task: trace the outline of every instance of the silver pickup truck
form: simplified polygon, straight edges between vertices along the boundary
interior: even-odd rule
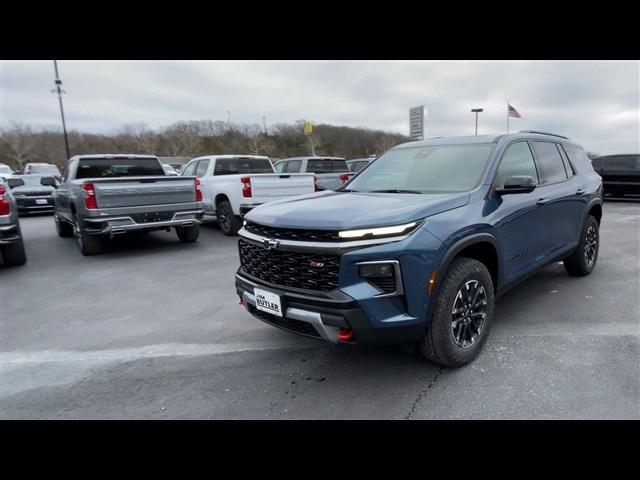
[[[294,157],[280,160],[274,166],[276,173],[314,173],[316,177],[316,184],[319,190],[335,190],[341,187],[350,178],[348,166],[344,158],[338,157]]]
[[[194,177],[166,176],[158,158],[154,156],[113,154],[73,156],[68,162],[64,172],[62,182],[54,193],[54,218],[59,237],[75,237],[83,255],[92,255],[102,252],[104,239],[132,231],[170,230],[173,226],[181,242],[194,242],[198,239],[203,211],[200,181]]]

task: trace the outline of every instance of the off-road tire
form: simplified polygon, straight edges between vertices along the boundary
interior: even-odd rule
[[[5,266],[15,266],[24,265],[27,260],[22,237],[19,240],[13,243],[2,246],[2,253],[3,261]]]
[[[224,235],[229,236],[235,236],[242,226],[242,221],[241,217],[234,215],[231,205],[226,199],[218,204],[216,212],[217,221],[220,228]]]
[[[104,249],[103,240],[100,236],[87,234],[77,221],[74,225],[74,235],[81,253],[85,256],[89,256],[102,253]]]
[[[57,233],[59,237],[66,238],[73,237],[74,230],[72,225],[65,221],[60,219],[57,215],[54,215],[54,219]]]
[[[435,303],[434,310],[423,338],[419,345],[419,350],[425,357],[434,362],[449,367],[460,367],[474,360],[482,349],[488,337],[493,320],[495,298],[493,281],[490,273],[484,264],[474,259],[460,257],[453,260],[447,271],[440,286]],[[452,330],[453,310],[459,293],[464,290],[469,281],[478,288],[483,287],[482,293],[486,301],[483,307],[485,315],[480,331],[473,343],[467,346],[461,346],[457,343]]]
[[[181,242],[186,243],[191,243],[197,241],[200,233],[200,223],[196,223],[188,227],[176,227],[176,233]]]
[[[571,255],[564,260],[564,266],[567,272],[573,276],[585,276],[590,274],[593,270],[597,260],[599,248],[599,226],[595,217],[589,215],[584,224],[581,233],[579,245]],[[589,255],[589,249],[591,249],[591,255]]]

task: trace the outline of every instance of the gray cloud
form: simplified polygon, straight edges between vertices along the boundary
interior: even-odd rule
[[[581,142],[585,148],[602,153],[640,152],[640,63],[631,61],[441,62],[403,61],[224,61],[219,62],[167,61],[60,61],[59,65],[66,92],[64,99],[69,128],[90,132],[113,132],[126,123],[145,123],[155,128],[183,120],[203,119],[226,120],[229,109],[234,123],[260,123],[264,114],[269,124],[308,118],[318,123],[357,126],[407,133],[409,107],[424,104],[428,110],[427,129],[429,136],[463,135],[473,133],[473,117],[469,108],[483,107],[478,133],[504,133],[506,125],[505,103],[508,98],[522,115],[523,119],[511,119],[511,129],[541,129],[565,134]],[[17,121],[40,125],[58,125],[59,116],[56,98],[50,91],[53,86],[53,67],[51,61],[2,61],[0,74],[1,120],[4,125]]]

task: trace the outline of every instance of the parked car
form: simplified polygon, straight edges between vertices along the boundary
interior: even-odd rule
[[[279,173],[314,173],[317,178],[317,183],[319,190],[334,190],[342,186],[349,178],[348,174],[349,170],[346,162],[344,158],[334,157],[297,157],[293,158],[285,158],[276,163],[275,167],[275,171]]]
[[[335,343],[387,344],[416,342],[427,359],[454,368],[472,361],[480,353],[492,326],[495,298],[547,264],[562,260],[569,275],[588,275],[594,269],[598,255],[600,222],[602,217],[602,183],[581,146],[562,136],[530,132],[504,135],[442,138],[403,144],[389,150],[337,192],[322,192],[293,200],[282,200],[258,207],[247,215],[239,240],[240,267],[236,275],[236,290],[249,313],[278,328]]]
[[[5,164],[0,164],[0,180],[1,182],[2,178],[7,179],[11,178],[14,174],[13,170],[7,165]]]
[[[35,174],[40,175],[55,176],[60,178],[60,172],[57,166],[53,164],[43,163],[29,163],[25,165],[24,172],[25,175]]]
[[[18,175],[8,180],[7,182],[16,201],[19,214],[31,213],[52,212],[54,211],[53,193],[59,184],[54,176],[26,175]]]
[[[181,242],[194,242],[198,239],[202,214],[202,192],[199,180],[193,177],[166,176],[157,157],[145,155],[78,155],[71,158],[66,167],[63,182],[54,193],[55,212],[54,217],[59,237],[75,237],[82,254],[89,255],[100,253],[103,247],[102,240],[120,234],[133,231],[169,230],[174,227]]]
[[[7,183],[0,177],[0,249],[3,266],[16,266],[26,264],[26,256],[19,221],[18,211],[16,202]]]
[[[346,162],[350,173],[357,173],[375,159],[375,157],[363,158],[347,160]]]
[[[165,174],[171,176],[177,176],[178,174],[178,172],[169,164],[162,164],[162,167]]]
[[[602,156],[592,159],[592,163],[595,170],[603,179],[604,194],[620,196],[629,195],[640,195],[640,154],[615,155]]]
[[[243,216],[258,205],[268,202],[314,192],[316,188],[313,174],[289,174],[283,175],[274,173],[274,168],[267,156],[214,155],[195,158],[186,165],[180,175],[195,176],[202,182],[203,196],[203,205],[205,214],[215,216],[222,232],[226,235],[235,235],[241,226]]]

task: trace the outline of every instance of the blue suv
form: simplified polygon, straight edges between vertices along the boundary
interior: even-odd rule
[[[398,145],[369,164],[338,191],[328,191],[267,203],[249,212],[239,233],[240,266],[236,275],[236,291],[249,313],[269,324],[296,333],[336,343],[371,344],[417,343],[421,352],[432,361],[451,367],[459,367],[476,358],[490,334],[496,297],[551,262],[562,260],[569,275],[590,275],[597,261],[602,210],[602,181],[581,146],[562,136],[539,132],[525,131],[506,135],[440,138]]]

